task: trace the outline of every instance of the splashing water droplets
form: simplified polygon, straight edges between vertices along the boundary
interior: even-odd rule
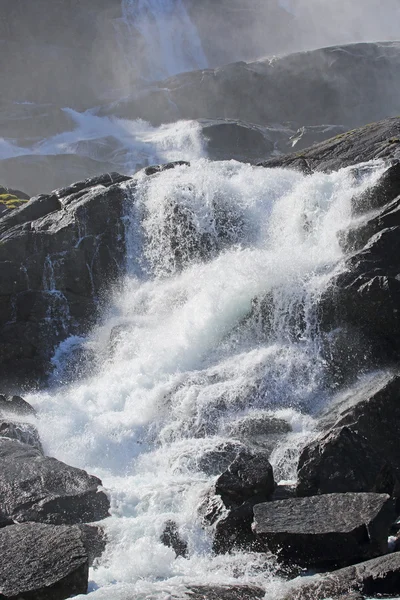
[[[101,476],[111,494],[113,515],[107,525],[109,542],[106,554],[91,576],[99,588],[92,598],[160,597],[186,583],[216,583],[249,582],[278,587],[273,565],[256,555],[213,556],[210,533],[201,529],[196,509],[214,479],[200,468],[204,454],[230,439],[229,424],[247,415],[274,415],[290,423],[292,430],[270,456],[279,478],[292,479],[298,451],[315,425],[311,414],[314,401],[324,396],[324,362],[320,356],[314,304],[343,256],[335,235],[351,221],[351,198],[376,181],[384,168],[372,163],[360,182],[348,168],[337,173],[306,176],[298,172],[256,167],[233,162],[214,163],[203,160],[145,177],[141,172],[131,184],[127,198],[128,274],[108,314],[85,342],[97,359],[90,376],[66,387],[56,387],[31,398],[41,414],[40,429],[47,452]],[[174,520],[189,550],[188,558],[174,559],[174,553],[159,542],[165,522]],[[58,364],[66,359],[67,343],[57,355]]]

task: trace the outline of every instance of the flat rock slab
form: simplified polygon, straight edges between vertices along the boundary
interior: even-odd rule
[[[343,565],[384,554],[388,551],[387,539],[390,527],[395,518],[394,503],[387,494],[364,493],[360,494],[346,493],[348,494],[330,494],[305,498],[296,498],[259,504],[254,507],[253,531],[269,550],[277,554],[284,561],[301,565],[328,565],[332,564]]]
[[[84,471],[67,465],[53,458],[44,457],[39,450],[18,441],[2,438],[0,442],[0,510],[8,517],[18,522],[32,521],[58,525],[90,522],[100,520],[108,516],[109,501],[105,493],[99,490],[101,480]]]
[[[5,600],[27,599],[34,600],[63,600],[74,595],[87,593],[88,577],[88,557],[81,538],[81,533],[79,527],[57,526],[52,526],[34,523],[6,527],[0,531],[0,597]]]
[[[216,587],[206,586],[196,586],[191,588],[186,592],[187,596],[187,600],[260,600],[264,598],[265,592],[263,589],[252,586],[220,586]]]
[[[283,600],[311,600],[331,598],[351,599],[366,596],[384,595],[389,594],[398,596],[400,588],[400,551],[352,566],[329,573],[329,574],[297,579],[292,582],[290,591],[285,595]]]

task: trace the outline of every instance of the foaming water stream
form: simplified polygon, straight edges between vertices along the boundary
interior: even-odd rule
[[[297,455],[314,428],[313,410],[326,396],[326,365],[321,350],[314,305],[343,257],[336,234],[351,222],[351,198],[377,181],[384,167],[378,163],[369,165],[360,179],[351,168],[332,174],[305,176],[298,172],[254,167],[232,161],[217,163],[202,160],[148,177],[140,173],[127,187],[128,273],[101,324],[85,339],[75,338],[64,343],[54,358],[56,368],[52,388],[29,399],[40,413],[39,429],[47,453],[100,476],[111,497],[112,517],[105,522],[109,541],[105,554],[91,573],[93,599],[163,599],[182,596],[185,584],[258,583],[266,588],[269,598],[277,597],[284,584],[276,575],[275,562],[264,555],[237,553],[221,556],[211,554],[212,534],[202,528],[196,508],[216,477],[201,466],[204,455],[235,436],[230,433],[238,420],[269,415],[288,422],[292,429],[273,450],[271,457],[277,480],[293,480]],[[175,553],[159,541],[166,520],[174,520],[188,545],[189,557],[175,559]],[[68,359],[77,347],[88,357],[86,376],[69,385]]]
[[[69,108],[63,108],[64,113],[70,117],[74,126],[70,131],[65,131],[38,141],[33,139],[31,145],[18,146],[16,141],[0,138],[0,159],[31,155],[42,156],[67,155],[71,154],[110,164],[117,170],[130,174],[147,165],[180,160],[183,155],[187,161],[196,160],[206,156],[205,144],[200,125],[197,121],[180,121],[155,127],[140,119],[136,120],[120,119],[114,117],[96,116],[90,110],[82,113]]]

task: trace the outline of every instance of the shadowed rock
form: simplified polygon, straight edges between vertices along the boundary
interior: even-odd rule
[[[290,590],[282,600],[319,600],[333,598],[343,600],[349,600],[380,595],[398,595],[400,583],[400,552],[397,552],[323,575],[297,579],[290,584]]]
[[[171,548],[175,551],[176,557],[186,557],[188,552],[187,544],[181,537],[179,533],[177,525],[174,521],[170,520],[166,522],[164,530],[159,540],[166,546]]]
[[[388,551],[388,534],[395,517],[394,503],[387,494],[329,494],[305,498],[296,498],[254,505],[254,516],[253,531],[266,548],[275,553],[285,562],[306,566],[329,565],[343,565],[384,554]]]
[[[0,566],[0,596],[5,600],[27,599],[36,600],[63,600],[78,594],[86,594],[88,583],[88,557],[81,538],[81,533],[78,527],[54,526],[31,523],[4,528],[0,530],[0,543],[1,547]]]
[[[383,492],[398,495],[400,488],[400,450],[398,442],[398,424],[400,417],[400,377],[389,372],[379,374],[368,378],[336,396],[329,407],[320,414],[320,426],[323,430],[319,437],[305,447],[299,459],[297,492],[300,496],[341,492]]]
[[[39,450],[14,440],[4,438],[0,440],[0,508],[6,516],[19,522],[33,521],[58,525],[91,522],[108,517],[109,501],[105,493],[99,490],[101,482],[98,478],[90,475],[84,471],[67,465],[53,458],[44,457]]]

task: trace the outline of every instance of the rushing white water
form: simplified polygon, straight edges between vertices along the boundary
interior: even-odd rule
[[[122,0],[122,8],[124,19],[134,40],[135,53],[131,58],[131,62],[136,68],[139,62],[144,79],[157,80],[182,72],[207,67],[207,62],[197,30],[188,13],[183,0]],[[142,45],[138,41],[138,37],[142,40]]]
[[[111,497],[112,515],[105,523],[109,541],[105,554],[91,571],[90,589],[93,600],[164,599],[182,596],[186,584],[257,583],[265,587],[268,599],[277,598],[284,583],[274,573],[274,563],[261,554],[234,553],[218,557],[211,553],[212,533],[202,528],[196,509],[215,478],[204,470],[201,457],[231,437],[232,425],[243,417],[273,415],[289,422],[293,430],[274,450],[271,457],[277,480],[293,480],[298,450],[313,430],[313,408],[325,398],[325,363],[320,351],[318,330],[313,311],[315,302],[342,257],[336,234],[351,222],[351,198],[376,181],[384,167],[372,163],[361,178],[349,168],[333,174],[302,175],[298,172],[254,167],[232,161],[217,163],[199,160],[190,167],[183,166],[148,177],[138,174],[134,184],[127,184],[128,274],[103,321],[86,339],[73,338],[64,343],[55,355],[53,386],[47,391],[28,398],[40,412],[39,427],[46,453],[100,476]],[[189,557],[175,559],[175,553],[159,541],[166,521],[174,520],[189,549]],[[71,384],[71,358],[78,346],[86,357],[76,382]],[[260,307],[267,296],[271,311],[263,314]]]
[[[0,138],[0,159],[10,158],[25,155],[48,155],[73,154],[110,164],[126,173],[134,173],[139,169],[150,164],[163,163],[178,160],[184,157],[188,161],[205,157],[204,139],[201,133],[201,127],[197,121],[180,121],[155,127],[142,120],[129,120],[97,116],[88,111],[81,113],[72,109],[64,109],[76,126],[70,131],[65,131],[40,141],[36,141],[31,145],[18,146],[15,142]]]

